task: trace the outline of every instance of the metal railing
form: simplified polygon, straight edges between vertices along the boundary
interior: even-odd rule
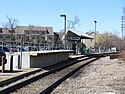
[[[4,47],[13,48],[17,48],[19,52],[21,50],[21,46],[22,46],[22,50],[25,51],[37,51],[52,50],[65,50],[63,49],[68,50],[72,50],[72,45],[70,44],[62,45],[64,44],[59,44],[45,43],[40,43],[26,42],[22,44],[21,42],[15,43],[17,42],[7,42],[9,43],[5,42],[0,42],[0,46]]]

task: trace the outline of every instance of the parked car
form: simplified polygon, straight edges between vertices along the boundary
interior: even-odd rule
[[[10,52],[10,49],[8,47],[4,47],[0,46],[0,48],[4,50],[6,52]]]
[[[30,46],[23,48],[27,51],[36,51],[40,50],[36,47]]]
[[[21,52],[21,47],[19,46],[15,47],[17,48],[18,52]],[[22,52],[27,51],[27,50],[22,47]]]
[[[18,52],[18,49],[16,47],[13,47],[9,48],[11,53],[12,52],[15,53],[13,52]]]
[[[0,49],[0,67],[2,64],[2,56],[4,56],[4,62],[6,65],[7,62],[6,55],[5,51],[1,48]]]

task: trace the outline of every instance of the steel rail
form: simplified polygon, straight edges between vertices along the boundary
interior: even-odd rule
[[[87,62],[84,64],[73,70],[62,77],[51,84],[43,90],[42,89],[39,93],[38,91],[38,94],[48,94],[52,92],[59,84],[71,76],[79,70],[92,62],[99,59],[101,57],[97,58],[96,58],[88,62]]]
[[[39,74],[33,77],[26,79],[23,80],[19,82],[14,83],[16,84],[11,85],[11,84],[7,86],[2,88],[1,90],[0,88],[0,94],[4,94],[9,93],[15,91],[15,90],[27,85],[41,78],[46,76],[55,72],[63,69],[67,67],[77,63],[84,60],[90,59],[92,57],[87,57],[89,58],[85,58],[78,60],[72,61],[72,62],[59,67],[53,69],[49,71],[45,72],[41,74]]]
[[[24,78],[25,77],[27,77],[38,72],[42,71],[42,70],[47,68],[51,68],[52,66],[48,67],[45,68],[41,69],[40,69],[33,71],[23,74],[20,75],[9,79],[4,80],[0,82],[0,87],[2,87],[17,81]],[[86,56],[79,56],[81,57],[70,58],[69,60],[65,61],[65,62],[69,62],[69,61],[81,58],[88,57]],[[60,64],[65,63],[63,62],[58,63]],[[57,63],[56,65],[58,65]],[[55,66],[54,64],[53,66]]]
[[[6,87],[5,87],[1,89],[0,90],[0,94],[7,94],[11,92],[15,91],[15,90],[27,85],[41,78],[46,76],[55,72],[63,69],[74,64],[84,60],[86,60],[90,58],[96,57],[95,61],[97,58],[103,57],[101,56],[104,56],[104,54],[96,54],[94,55],[89,55],[88,58],[84,58],[84,55],[82,60],[81,58],[83,57],[79,58],[76,58],[78,59],[74,61],[70,61],[73,63],[69,63],[60,67],[53,69],[50,71],[40,74],[39,74],[34,77],[29,78],[17,83],[13,85],[11,85],[11,84]],[[85,65],[91,63],[89,62],[83,65],[84,67]],[[49,93],[51,90],[53,89],[49,90]],[[43,94],[45,93],[41,93],[39,94]],[[60,82],[59,80],[58,82]],[[53,88],[53,85],[52,86]]]

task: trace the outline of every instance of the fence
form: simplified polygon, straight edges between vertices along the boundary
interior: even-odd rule
[[[34,51],[49,50],[64,50],[62,49],[68,50],[72,50],[72,44],[65,44],[67,45],[59,44],[45,43],[40,43],[26,42],[22,44],[20,43],[22,42],[0,42],[0,46],[4,47],[13,48],[17,48],[19,52],[20,51],[22,46],[22,50],[25,51]]]

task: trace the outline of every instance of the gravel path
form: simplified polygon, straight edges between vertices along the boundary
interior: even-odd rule
[[[125,62],[118,61],[117,59],[110,60],[109,57],[104,57],[106,58],[102,58],[97,61],[96,61],[85,67],[71,77],[65,81],[51,93],[54,94],[125,94]]]

